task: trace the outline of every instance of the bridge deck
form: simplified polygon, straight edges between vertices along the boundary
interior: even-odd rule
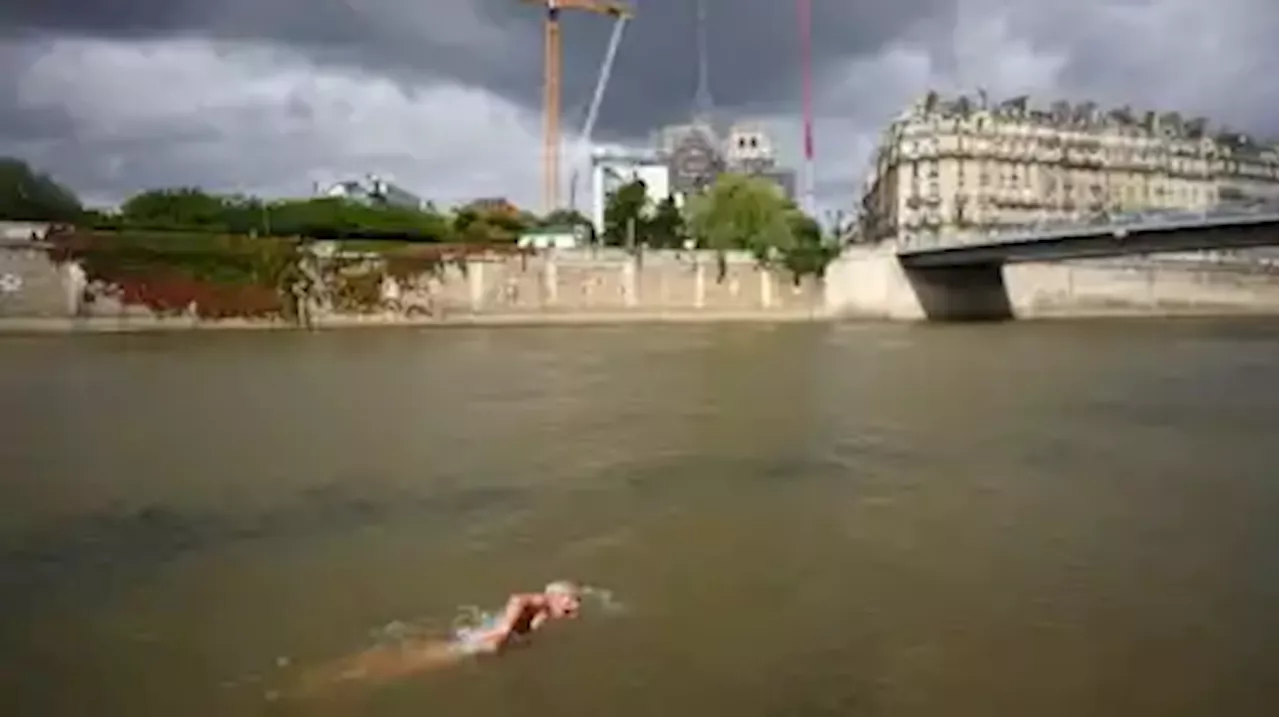
[[[998,237],[983,237],[978,241],[898,250],[898,256],[903,265],[912,268],[940,267],[1106,257],[1126,255],[1245,248],[1277,245],[1280,216],[1275,213],[1251,216],[1207,217],[1191,221],[1166,221],[1074,227],[1042,232],[1011,234]]]

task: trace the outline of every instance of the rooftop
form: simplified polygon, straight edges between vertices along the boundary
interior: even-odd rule
[[[1211,128],[1208,118],[1200,117],[1186,117],[1175,111],[1136,110],[1128,106],[1104,109],[1092,100],[1074,103],[1057,99],[1046,106],[1033,104],[1029,95],[1021,95],[995,102],[981,89],[975,98],[963,94],[948,99],[931,90],[899,116],[897,122],[926,117],[968,117],[982,112],[997,120],[1011,120],[1067,129],[1094,130],[1108,128],[1127,129],[1139,134],[1160,134],[1167,137],[1193,140],[1207,138],[1233,148],[1275,152],[1276,140],[1265,141],[1225,127]]]

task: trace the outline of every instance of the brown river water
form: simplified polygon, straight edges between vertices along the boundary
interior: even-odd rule
[[[262,715],[697,715],[1271,715],[1276,686],[1277,331],[1275,321],[1114,321],[960,326],[834,325],[650,326],[0,338],[0,714],[32,717]],[[581,620],[550,626],[527,647],[495,659],[471,660],[376,688],[356,685],[305,700],[277,696],[310,667],[409,635],[444,635],[462,606],[498,607],[506,595],[567,576],[613,591],[612,610],[589,603]]]

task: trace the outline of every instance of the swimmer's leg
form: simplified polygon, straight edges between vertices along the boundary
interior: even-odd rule
[[[309,696],[321,691],[347,683],[380,684],[418,673],[451,666],[465,660],[469,653],[451,642],[433,641],[393,647],[378,647],[315,670],[303,677],[296,690],[290,692],[296,696]]]

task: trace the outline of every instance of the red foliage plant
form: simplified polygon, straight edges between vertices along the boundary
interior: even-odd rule
[[[107,293],[126,306],[143,306],[160,315],[182,315],[194,306],[197,317],[211,319],[234,317],[263,318],[285,316],[289,311],[283,300],[279,277],[266,270],[270,262],[292,261],[289,244],[247,240],[243,237],[185,236],[157,234],[62,231],[51,237],[50,259],[56,262],[79,261],[93,284],[106,287]]]
[[[156,272],[146,276],[115,276],[110,283],[113,296],[126,305],[142,305],[161,315],[178,315],[184,313],[194,304],[197,316],[206,319],[220,319],[234,317],[265,318],[282,316],[285,307],[278,292],[271,287],[249,284],[223,284],[195,279],[178,272]]]

